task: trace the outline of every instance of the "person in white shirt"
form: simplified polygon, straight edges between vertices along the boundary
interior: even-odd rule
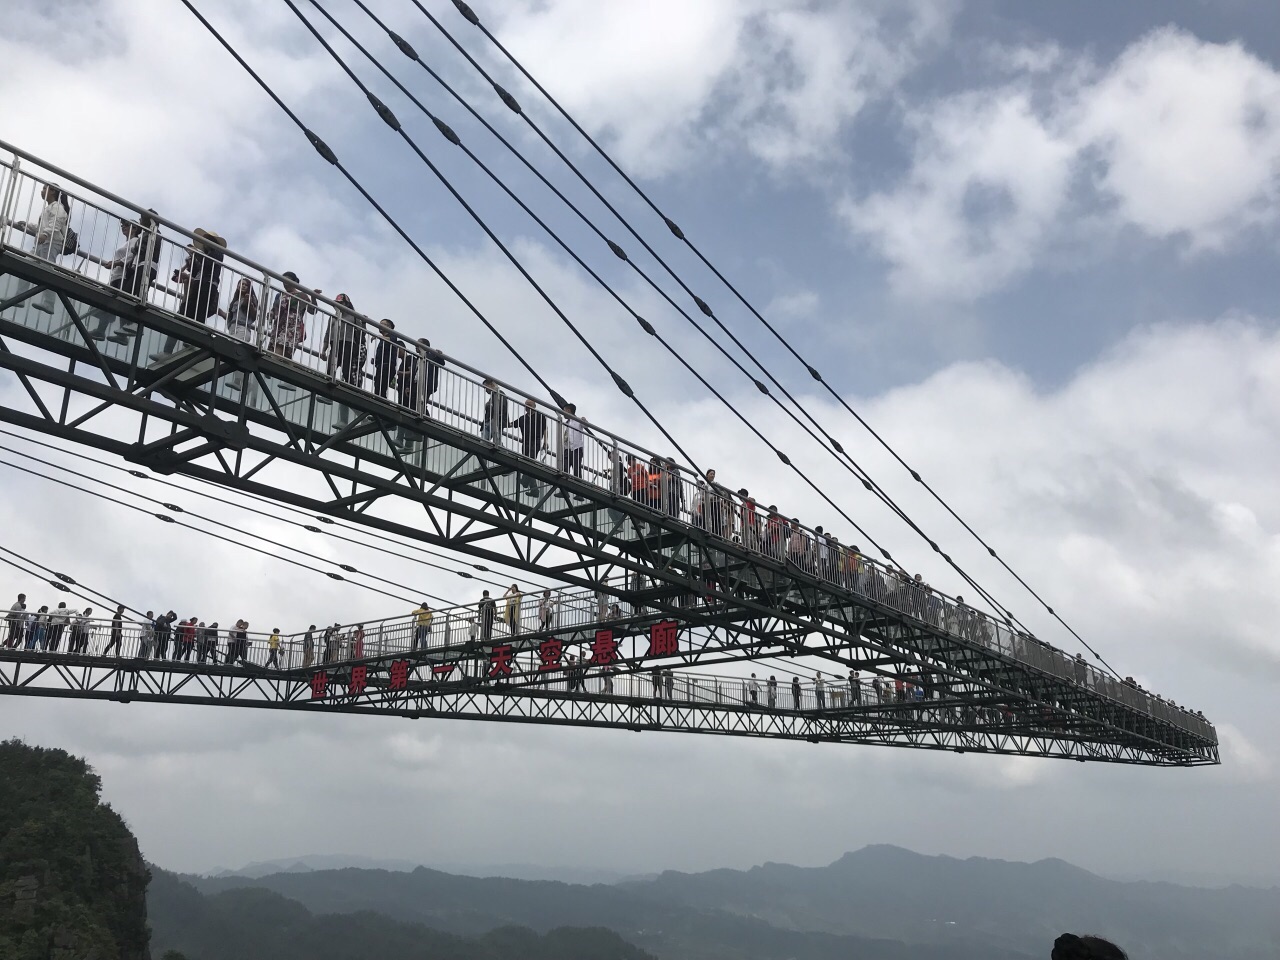
[[[116,289],[131,289],[136,286],[143,230],[139,224],[126,220],[120,220],[122,239],[111,260],[103,264],[110,269],[109,285]],[[108,333],[115,319],[114,315],[107,311],[96,309],[90,313],[97,318],[97,326],[92,332],[93,339],[101,341],[107,339]]]
[[[556,609],[559,603],[552,596],[550,590],[545,590],[539,602],[539,618],[542,630],[546,631],[555,628]]]
[[[68,235],[70,209],[68,197],[57,185],[49,184],[42,189],[41,196],[44,202],[39,221],[34,225],[21,221],[13,225],[20,231],[35,236],[34,256],[55,264],[64,253]],[[52,290],[46,290],[33,305],[35,309],[52,313],[56,297]]]
[[[150,658],[155,635],[154,626],[154,611],[147,611],[145,616],[139,627],[139,646],[137,656],[140,660]]]
[[[60,602],[55,610],[50,615],[48,650],[56,651],[64,631],[71,618],[71,613],[65,602]]]
[[[84,653],[88,651],[93,626],[91,620],[92,608],[86,608],[83,612],[75,617],[72,629],[72,639],[69,645],[69,652],[76,653]]]
[[[6,617],[8,633],[4,646],[8,648],[16,647],[21,640],[26,620],[26,594],[19,594]]]
[[[576,404],[568,403],[563,408],[563,420],[564,430],[560,469],[581,478],[584,450],[584,436],[582,425],[586,419],[576,417]]]

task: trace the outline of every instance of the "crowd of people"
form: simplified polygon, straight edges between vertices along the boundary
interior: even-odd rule
[[[119,605],[109,620],[96,619],[93,608],[73,609],[64,602],[29,611],[26,594],[19,594],[7,613],[3,648],[19,650],[112,656],[212,665],[250,664],[249,622],[241,618],[225,631],[217,621],[207,623],[194,616],[181,618],[172,610],[159,614],[149,611],[139,620],[128,617],[125,606]],[[899,703],[932,698],[936,688],[927,672],[904,673],[893,680],[876,677],[867,684],[854,669],[844,680],[817,673],[810,679],[794,675],[781,686],[791,694],[789,704],[780,696],[778,677],[735,679],[682,673],[678,678],[669,666],[651,671],[653,699],[704,699],[778,709],[822,709],[877,703]],[[253,639],[265,669],[301,669],[367,658],[365,625],[334,625],[319,630],[313,623],[297,642],[291,637],[287,659],[282,659],[285,644],[279,628]],[[487,589],[468,621],[468,639],[485,645],[493,640],[495,626],[501,624],[507,637],[520,635],[522,593],[514,583],[504,594],[501,611]],[[562,672],[570,690],[587,691],[588,676],[599,678],[600,693],[613,694],[617,666],[592,667],[584,654],[567,656]],[[412,631],[405,653],[427,652],[435,645],[435,613],[425,599],[410,615]],[[541,632],[554,631],[561,598],[545,589],[537,603],[537,629]],[[622,617],[616,602],[604,608],[604,622]]]
[[[944,601],[919,575],[869,562],[857,546],[842,546],[837,536],[818,526],[810,530],[772,504],[762,508],[744,487],[734,492],[719,482],[713,468],[691,484],[673,458],[653,455],[647,460],[598,439],[572,402],[564,404],[552,430],[550,418],[531,397],[518,402],[514,416],[510,399],[494,379],[485,377],[478,427],[481,439],[500,445],[509,440],[530,460],[550,453],[563,473],[608,484],[612,492],[732,542],[840,584],[894,602],[923,619],[942,625]],[[292,359],[301,349],[317,353],[331,377],[430,417],[430,399],[439,387],[445,357],[425,338],[407,339],[389,318],[375,322],[357,311],[349,295],[338,293],[319,340],[307,325],[318,315],[320,288],[307,289],[292,270],[282,274],[282,287],[272,295],[270,304],[259,303],[259,281],[238,276],[224,306],[222,292],[227,241],[215,231],[197,227],[185,248],[185,260],[171,272],[179,316],[204,325],[221,318],[229,335],[259,344],[279,356]],[[133,220],[121,219],[119,247],[101,264],[110,270],[109,286],[144,299],[156,285],[164,240],[154,210]],[[14,224],[35,237],[35,254],[53,262],[76,251],[78,240],[70,227],[71,200],[57,184],[44,185],[39,222]],[[106,312],[98,312],[92,336],[127,340],[137,327]],[[976,638],[992,630],[984,616],[967,608],[959,597],[956,625]],[[607,469],[584,468],[587,441],[593,441],[609,453]],[[520,490],[531,495],[537,486],[531,474],[520,474]],[[400,429],[392,442],[410,447],[411,436]],[[178,341],[171,338],[156,360],[173,351]],[[347,427],[346,413],[339,413],[334,429]]]
[[[560,614],[568,603],[575,611],[570,628],[625,619],[620,607],[599,590],[579,596],[544,589],[522,618],[523,591],[513,583],[497,601],[486,589],[476,605],[445,611],[442,633],[437,630],[437,614],[424,599],[406,619],[378,622],[375,639],[367,636],[364,624],[311,626],[301,634],[285,638],[277,627],[269,633],[250,635],[248,621],[240,618],[228,629],[171,611],[131,619],[121,604],[109,619],[95,618],[93,608],[73,609],[64,601],[30,611],[25,594],[19,594],[7,613],[1,646],[6,649],[205,664],[292,670],[406,656],[428,665],[442,663],[431,654],[462,642],[456,631],[462,619],[467,642],[477,646],[451,661],[461,670],[454,679],[487,680],[484,653],[527,632],[548,636],[560,628]],[[941,664],[926,664],[863,675],[856,669],[837,674],[732,677],[675,671],[667,665],[650,669],[647,695],[656,700],[711,703],[793,711],[902,706],[932,709],[932,701],[949,701],[947,708],[967,723],[1010,724],[1017,718],[1006,705],[961,704],[973,698],[968,687],[956,688]],[[643,662],[597,664],[588,654],[589,641],[581,641],[576,655],[566,642],[564,662],[551,672],[537,662],[537,645],[522,647],[527,665],[512,657],[512,676],[546,687],[564,683],[568,692],[643,697],[647,690],[638,684]]]
[[[479,427],[480,438],[498,445],[510,441],[530,460],[553,453],[559,469],[578,478],[607,472],[610,476],[594,478],[648,508],[688,522],[716,536],[853,587],[864,567],[873,569],[856,546],[847,548],[820,526],[809,530],[771,505],[762,509],[745,488],[732,492],[718,481],[714,468],[691,484],[672,457],[651,456],[648,461],[597,439],[574,403],[564,403],[553,434],[549,417],[531,397],[514,403],[493,378],[484,378]],[[439,387],[445,357],[426,338],[410,339],[399,333],[390,318],[375,322],[357,310],[348,294],[338,293],[328,318],[319,311],[320,288],[307,289],[292,270],[282,274],[281,289],[271,294],[271,304],[259,303],[260,281],[237,275],[224,305],[222,297],[227,240],[215,231],[198,227],[185,247],[185,260],[169,276],[180,317],[205,325],[219,318],[230,336],[259,343],[280,357],[291,358],[304,349],[316,353],[334,378],[429,416],[430,399]],[[119,220],[120,242],[111,258],[99,261],[109,270],[109,286],[143,299],[157,286],[162,250],[170,242],[161,236],[157,213],[148,210],[135,220]],[[35,237],[34,254],[53,262],[78,252],[68,193],[53,183],[43,186],[41,215],[35,225],[20,221],[13,226]],[[137,326],[104,311],[97,313],[92,337],[126,339],[137,331]],[[609,452],[613,463],[607,470],[584,469],[586,445],[590,439]],[[919,577],[891,567],[882,572],[932,594]],[[325,329],[321,339],[308,326],[319,313]],[[531,476],[521,475],[521,487],[527,492],[536,487]],[[921,600],[919,609],[933,611],[942,602]],[[178,346],[172,337],[156,360]],[[409,437],[400,431],[395,441],[407,445]],[[346,427],[345,416],[338,417],[334,429]]]
[[[1025,656],[1028,650],[1041,649],[1070,658],[1008,622],[999,622],[968,606],[961,597],[949,598],[903,568],[874,562],[821,526],[809,529],[771,504],[762,508],[745,487],[732,492],[711,468],[692,483],[673,458],[624,452],[615,441],[597,436],[572,402],[550,417],[533,398],[512,401],[495,379],[485,377],[479,387],[484,401],[476,417],[454,411],[451,423],[475,421],[481,439],[500,447],[508,444],[533,461],[549,455],[559,472],[598,484],[647,508],[879,602],[974,643]],[[338,293],[329,314],[320,304],[321,288],[307,289],[294,271],[285,272],[276,291],[225,266],[227,241],[215,231],[198,227],[184,246],[182,260],[160,284],[162,250],[173,250],[172,242],[161,236],[158,215],[152,210],[119,222],[119,244],[110,258],[98,258],[79,250],[69,194],[54,183],[41,189],[42,208],[36,223],[16,222],[11,226],[34,237],[34,254],[51,262],[76,254],[96,260],[109,271],[108,285],[132,296],[148,300],[154,288],[175,299],[177,314],[200,325],[223,321],[227,334],[292,360],[302,351],[317,356],[330,377],[429,417],[446,359],[426,338],[410,339],[399,333],[391,319],[373,320],[357,311],[349,295]],[[91,336],[125,342],[138,332],[136,324],[99,310]],[[491,636],[497,604],[480,604],[475,630]],[[540,487],[532,474],[519,472],[517,489],[525,496],[537,496]],[[1078,656],[1065,675],[1084,684],[1092,671]],[[410,449],[416,440],[402,425],[390,439],[393,446]],[[184,622],[171,630],[191,630],[217,633],[218,625]],[[42,625],[44,634],[60,633],[71,625],[60,621]],[[48,291],[33,306],[51,311],[54,296]],[[172,337],[153,359],[162,359],[179,345]],[[346,428],[348,411],[340,406],[334,430]],[[586,457],[588,441],[604,455]],[[505,599],[504,618],[510,614],[512,600]],[[231,286],[224,304],[223,285]]]

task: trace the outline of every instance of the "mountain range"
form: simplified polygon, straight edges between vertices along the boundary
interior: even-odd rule
[[[1273,960],[1280,952],[1280,890],[1237,887],[1205,890],[1164,883],[1111,881],[1057,859],[1028,863],[926,856],[891,846],[870,846],[816,869],[769,863],[746,870],[716,870],[700,873],[665,872],[653,878],[606,884],[570,884],[552,881],[465,877],[419,867],[409,872],[347,868],[270,874],[257,877],[174,877],[207,897],[257,887],[293,901],[315,915],[371,913],[460,937],[480,937],[515,925],[545,934],[562,927],[604,927],[663,960],[807,960],[917,958],[945,960],[1022,960],[1045,957],[1055,937],[1065,931],[1098,933],[1120,943],[1137,960]],[[153,924],[163,922],[152,897]]]

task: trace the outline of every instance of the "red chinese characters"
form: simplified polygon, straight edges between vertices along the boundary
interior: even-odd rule
[[[349,696],[357,696],[365,691],[367,684],[367,666],[361,665],[352,668],[347,691]]]
[[[322,671],[313,674],[310,681],[311,695],[311,699],[323,699],[327,691],[328,677],[326,672]]]
[[[499,644],[494,647],[490,655],[490,668],[487,677],[492,678],[504,676],[511,676],[513,671],[514,653],[512,645],[508,644]]]
[[[391,663],[388,690],[407,690],[409,671],[409,662],[406,660],[396,660]]]
[[[661,621],[651,626],[647,656],[652,657],[672,656],[678,653],[678,621]]]
[[[456,665],[452,664],[443,664],[432,666],[432,673],[436,679],[445,680],[453,671]]]
[[[545,672],[559,669],[562,665],[563,645],[561,640],[552,638],[541,642],[538,649],[540,661],[539,670]]]
[[[590,661],[591,665],[601,665],[605,666],[615,663],[619,658],[618,652],[619,642],[615,639],[611,630],[598,630],[595,635],[595,639],[591,646],[592,655]]]

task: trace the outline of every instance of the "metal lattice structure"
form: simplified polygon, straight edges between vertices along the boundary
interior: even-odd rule
[[[853,572],[771,554],[749,538],[731,539],[689,522],[677,508],[624,495],[613,486],[625,441],[602,433],[600,463],[567,470],[563,458],[548,464],[475,429],[467,376],[437,410],[409,409],[369,393],[320,364],[309,365],[179,316],[170,304],[135,295],[25,250],[8,234],[0,233],[0,363],[22,387],[0,410],[3,421],[124,459],[156,472],[197,478],[617,597],[631,611],[680,621],[687,640],[672,655],[636,658],[626,670],[667,666],[687,672],[709,663],[803,656],[821,658],[834,669],[929,678],[930,700],[917,703],[771,712],[748,704],[659,703],[633,694],[559,690],[513,679],[455,688],[424,683],[393,690],[372,681],[358,695],[310,699],[311,681],[296,671],[257,672],[132,660],[0,653],[0,693],[492,719],[867,743],[1164,765],[1217,763],[1217,735],[1205,719],[1090,668],[1082,661],[929,591],[887,580],[869,564]],[[263,274],[263,300],[280,277]],[[18,173],[11,169],[7,205]]]

